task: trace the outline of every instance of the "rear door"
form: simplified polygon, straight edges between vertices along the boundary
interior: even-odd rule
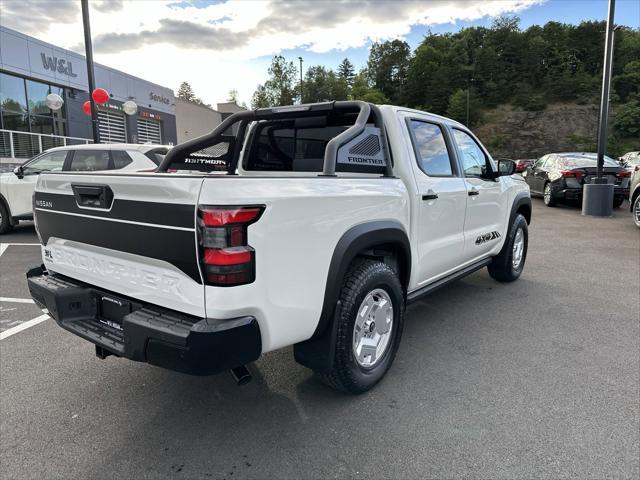
[[[196,207],[202,181],[201,177],[193,175],[165,174],[131,174],[97,173],[86,175],[74,173],[41,175],[35,195],[35,214],[38,230],[43,246],[43,259],[48,270],[127,296],[146,302],[198,316],[204,317],[204,290],[199,264],[195,223]]]
[[[508,198],[508,192],[503,181],[487,178],[484,173],[495,168],[488,154],[477,139],[469,132],[460,128],[451,128],[453,136],[463,173],[467,191],[466,212],[464,226],[464,259],[468,262],[473,262],[489,255],[491,251],[502,243],[502,237],[506,234],[505,229],[509,205]]]
[[[446,128],[430,119],[407,115],[405,119],[406,126],[407,144],[413,146],[413,159],[411,163],[417,185],[417,197],[415,203],[418,207],[417,225],[415,229],[417,233],[419,258],[419,286],[429,283],[444,275],[459,266],[464,247],[464,226],[466,206],[466,191],[465,182],[459,173],[452,150],[452,146]]]

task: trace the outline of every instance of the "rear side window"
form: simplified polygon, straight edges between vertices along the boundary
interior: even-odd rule
[[[453,176],[453,170],[449,154],[441,127],[437,125],[423,121],[411,120],[410,125],[413,144],[418,163],[422,171],[430,176]]]
[[[112,150],[113,166],[114,169],[119,169],[123,168],[131,163],[132,163],[132,159],[126,151],[116,150]]]
[[[102,150],[76,150],[73,155],[69,169],[71,171],[92,171],[109,170],[109,152]]]

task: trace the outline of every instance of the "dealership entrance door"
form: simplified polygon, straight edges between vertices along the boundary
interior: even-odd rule
[[[162,144],[161,131],[161,125],[160,121],[139,117],[137,119],[138,143],[145,144]]]
[[[123,114],[110,111],[100,110],[98,111],[99,129],[99,134],[101,143],[127,143],[127,138],[125,118]]]

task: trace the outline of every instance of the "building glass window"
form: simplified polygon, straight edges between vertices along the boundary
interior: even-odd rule
[[[66,135],[65,120],[65,107],[55,112],[46,106],[46,98],[49,93],[56,93],[65,99],[65,88],[19,77],[0,72],[0,128],[9,130],[24,131],[34,133],[60,135]]]
[[[27,107],[24,80],[21,78],[6,74],[0,72],[0,107],[4,110],[15,112],[27,112]]]

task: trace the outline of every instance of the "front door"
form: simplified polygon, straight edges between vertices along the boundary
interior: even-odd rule
[[[459,174],[452,152],[452,146],[446,129],[441,125],[430,120],[412,116],[405,119],[407,127],[406,133],[413,148],[414,158],[411,163],[417,185],[416,199],[417,213],[412,219],[414,232],[416,232],[419,258],[418,263],[417,287],[423,286],[445,275],[458,267],[463,253],[464,245],[464,225],[466,205],[466,192],[465,181]]]
[[[62,171],[63,167],[68,151],[55,151],[51,152],[47,152],[26,163],[23,167],[23,178],[19,178],[14,175],[10,176],[6,179],[7,183],[7,188],[8,200],[12,216],[17,216],[30,215],[32,212],[32,197],[39,174],[45,171]]]
[[[505,227],[509,210],[507,188],[501,178],[493,179],[488,175],[495,168],[489,156],[476,138],[467,131],[454,127],[452,131],[463,172],[467,191],[467,201],[464,232],[465,237],[464,258],[467,264],[496,253],[496,249],[501,245],[507,232]]]

